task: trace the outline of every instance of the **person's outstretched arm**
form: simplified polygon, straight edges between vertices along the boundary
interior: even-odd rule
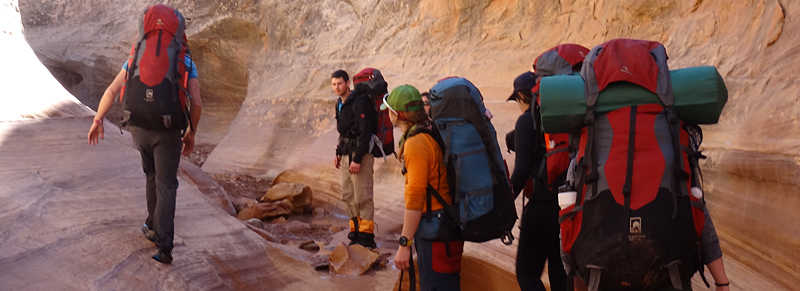
[[[715,284],[722,284],[726,286],[716,286],[716,291],[725,291],[729,290],[729,286],[727,286],[730,282],[726,274],[722,258],[722,253],[715,227],[711,219],[710,214],[707,208],[703,206],[705,222],[701,239],[704,257],[703,261],[706,265],[711,273]]]
[[[124,70],[120,70],[120,71],[110,85],[108,86],[103,95],[98,106],[97,112],[94,118],[93,123],[88,133],[88,144],[98,144],[99,140],[104,138],[103,120],[113,104],[115,96],[119,95],[125,81],[127,72]]]
[[[182,140],[183,142],[183,154],[187,156],[193,151],[195,138],[202,112],[202,99],[200,93],[200,89],[199,80],[196,78],[191,78],[188,83],[188,90],[191,95],[190,110],[191,125],[185,134]]]
[[[707,266],[713,277],[715,284],[717,284],[716,289],[716,291],[728,291],[730,287],[726,285],[730,283],[725,271],[723,262],[722,257],[720,257],[707,264]],[[718,284],[722,284],[726,286],[719,286]]]

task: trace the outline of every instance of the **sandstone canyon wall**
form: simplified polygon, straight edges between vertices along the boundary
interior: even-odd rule
[[[662,42],[668,49],[671,68],[705,65],[716,66],[725,79],[730,95],[719,125],[704,126],[710,207],[728,254],[788,289],[800,281],[799,228],[795,209],[800,205],[797,177],[800,173],[800,88],[794,80],[800,69],[799,1],[784,0],[687,0],[683,1],[631,0],[508,0],[302,1],[254,0],[198,1],[174,0],[165,2],[179,8],[187,16],[190,44],[200,69],[203,98],[208,107],[201,126],[200,142],[217,145],[202,169],[212,173],[239,173],[275,177],[285,169],[335,197],[336,180],[330,162],[336,137],[329,74],[340,67],[352,73],[369,65],[382,70],[391,87],[409,82],[424,91],[445,75],[466,76],[480,87],[496,117],[494,121],[500,135],[512,128],[517,112],[514,105],[503,104],[513,77],[529,68],[534,57],[545,49],[567,41],[590,47],[616,37],[639,38]],[[152,1],[68,0],[19,0],[27,39],[42,60],[65,87],[93,108],[106,85],[119,70],[134,39],[140,11]],[[376,162],[378,186],[396,201],[402,191],[397,161]]]

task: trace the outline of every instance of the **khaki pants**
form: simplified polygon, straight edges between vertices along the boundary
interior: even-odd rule
[[[359,221],[359,231],[364,232],[373,233],[373,220],[374,212],[373,189],[373,171],[374,157],[368,153],[363,156],[359,173],[354,175],[349,172],[349,159],[343,157],[340,169],[340,180],[342,188],[342,200],[346,205],[350,217],[357,217]]]

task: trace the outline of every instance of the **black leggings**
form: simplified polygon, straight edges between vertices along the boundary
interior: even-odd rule
[[[517,255],[516,268],[517,279],[522,291],[539,290],[546,290],[540,278],[543,272],[545,261],[548,261],[548,272],[551,291],[562,291],[566,290],[567,277],[560,257],[558,213],[559,209],[555,201],[530,201],[523,211]]]

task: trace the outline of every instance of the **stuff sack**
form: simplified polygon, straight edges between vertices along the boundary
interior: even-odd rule
[[[679,118],[686,123],[695,124],[713,124],[717,123],[728,98],[725,84],[723,79],[714,66],[697,66],[670,71],[670,78],[675,98],[674,108]],[[541,122],[546,133],[561,133],[577,131],[584,126],[584,116],[586,109],[585,86],[584,79],[577,75],[561,75],[542,78],[540,82],[541,114]],[[600,94],[595,109],[597,113],[606,113],[623,107],[642,104],[651,104],[659,102],[656,95],[643,87],[627,82],[616,82],[608,85]]]

